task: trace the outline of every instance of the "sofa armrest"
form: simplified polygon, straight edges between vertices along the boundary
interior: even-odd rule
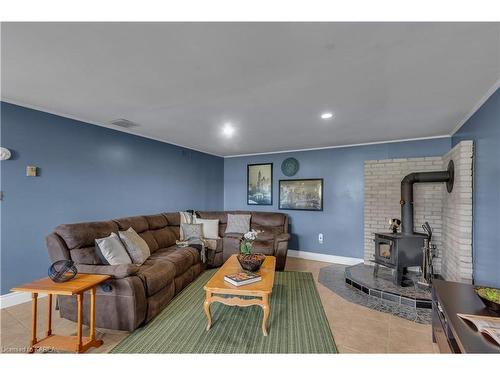
[[[286,264],[286,260],[288,249],[288,241],[290,238],[290,233],[283,233],[275,236],[274,249],[274,254],[276,258],[276,270],[280,271],[284,270]]]
[[[290,239],[290,234],[288,233],[281,233],[275,237],[275,243],[287,241]]]
[[[110,265],[93,265],[79,264],[75,264],[76,267],[79,273],[90,274],[94,274],[109,275],[116,279],[120,279],[137,274],[139,266],[132,264]]]

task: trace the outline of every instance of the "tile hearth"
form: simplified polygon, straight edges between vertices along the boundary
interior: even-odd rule
[[[395,285],[392,281],[392,277],[391,270],[385,267],[379,267],[378,276],[374,278],[374,266],[361,263],[354,266],[345,268],[345,282],[359,290],[371,296],[404,305],[412,307],[432,309],[432,300],[430,288],[422,288],[417,285],[418,274],[414,272],[409,272],[405,277],[409,286],[404,286]]]
[[[380,295],[374,295],[377,291],[373,285],[366,282],[369,274],[367,270],[370,270],[373,278],[373,269],[365,269],[360,267],[354,271],[360,270],[359,274],[355,271],[356,276],[365,275],[367,279],[359,278],[367,284],[372,286],[372,293],[370,296],[370,287],[356,283],[359,288],[346,283],[346,268],[353,267],[337,264],[333,264],[326,267],[321,268],[319,274],[319,283],[349,301],[356,304],[375,310],[386,313],[417,323],[430,326],[432,309],[428,308],[415,307],[416,301],[420,301],[427,306],[428,300],[424,299],[420,291],[409,289],[408,296],[414,293],[413,299],[415,305],[410,303],[412,297],[403,297],[394,293],[395,289],[391,289],[385,292],[380,291]],[[381,267],[379,275],[383,275],[385,271]],[[417,296],[423,299],[414,299]],[[390,273],[384,277],[390,277]],[[391,283],[392,287],[397,288]]]

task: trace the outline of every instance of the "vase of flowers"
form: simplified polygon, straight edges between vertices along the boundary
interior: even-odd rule
[[[253,242],[257,239],[258,232],[254,230],[251,230],[244,235],[240,247],[240,253],[237,257],[240,264],[243,269],[248,271],[253,272],[257,271],[260,267],[265,259],[265,255],[257,253],[252,253],[253,246]]]

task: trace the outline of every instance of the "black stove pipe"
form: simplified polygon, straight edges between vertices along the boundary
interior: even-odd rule
[[[446,171],[420,172],[412,173],[405,176],[401,182],[401,209],[402,231],[403,234],[413,234],[414,221],[413,212],[413,187],[414,183],[446,182],[448,192],[450,193],[453,187],[454,173],[454,168],[453,161],[449,161],[448,168]]]

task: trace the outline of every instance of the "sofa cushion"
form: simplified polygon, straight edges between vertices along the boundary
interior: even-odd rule
[[[259,231],[258,235],[258,239],[263,240],[271,240],[275,238],[277,236],[283,233],[283,228],[282,226],[276,227],[263,226],[261,225],[252,223],[251,228],[253,230]]]
[[[160,214],[156,215],[150,215],[144,216],[144,217],[148,223],[149,227],[148,229],[151,230],[155,230],[164,228],[168,226],[168,222],[166,217],[163,215]]]
[[[270,227],[275,227],[279,226],[283,227],[286,219],[286,215],[281,213],[265,212],[252,212],[252,224]]]
[[[179,226],[180,224],[180,216],[179,212],[170,212],[168,213],[164,213],[162,214],[167,220],[169,226]]]
[[[91,247],[95,247],[95,239],[108,236],[113,232],[118,232],[118,227],[116,223],[112,221],[102,221],[100,222],[93,222],[70,224],[65,224],[57,226],[54,231],[64,240],[68,249],[71,250],[76,248]]]
[[[197,212],[197,216],[202,219],[218,219],[220,224],[226,224],[227,222],[227,213],[225,212],[205,211],[201,211],[203,212]]]
[[[272,240],[257,240],[253,242],[252,247],[252,252],[255,253],[262,253],[266,255],[273,255],[274,253],[274,239]]]
[[[164,228],[150,231],[150,232],[154,238],[158,245],[158,248],[166,248],[175,245],[177,239],[179,238],[173,230],[167,227]]]
[[[76,264],[97,265],[102,265],[103,263],[97,254],[94,245],[89,247],[78,248],[70,250],[70,257]]]
[[[173,264],[168,262],[163,262],[156,260],[148,259],[145,263],[140,266],[137,276],[142,280],[146,290],[146,294],[148,297],[155,294],[169,284],[172,283],[175,277],[175,268]]]
[[[138,233],[141,238],[146,242],[150,250],[150,253],[152,253],[158,249],[160,247],[153,234],[153,231],[144,231],[146,232]]]
[[[175,277],[183,273],[194,264],[201,262],[199,251],[191,247],[179,248],[175,246],[170,246],[172,247],[160,249],[150,256],[149,260],[161,262],[168,262],[173,264],[175,268]]]
[[[148,230],[149,228],[149,224],[145,217],[143,216],[136,216],[132,217],[127,217],[113,220],[119,225],[119,230],[122,231],[132,228],[138,233],[144,232]]]

